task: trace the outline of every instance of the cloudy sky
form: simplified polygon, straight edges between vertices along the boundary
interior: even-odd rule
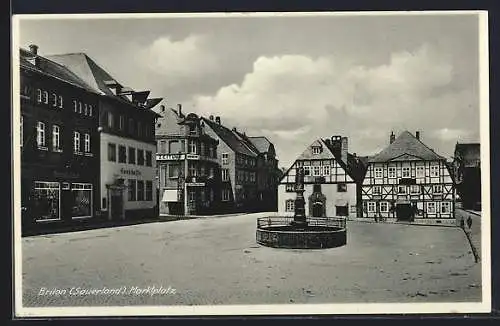
[[[421,131],[421,139],[441,155],[451,157],[456,142],[479,141],[478,46],[479,38],[478,17],[474,15],[320,16],[288,17],[216,17],[137,19],[91,19],[22,20],[20,24],[20,45],[38,44],[40,55],[85,52],[124,85],[138,90],[149,89],[152,97],[165,97],[167,106],[173,107],[182,102],[184,110],[206,115],[219,115],[226,126],[240,129],[251,135],[265,135],[275,144],[281,165],[287,167],[315,138],[342,135],[349,137],[349,151],[362,155],[373,155],[387,145],[391,129],[397,134],[404,130]]]

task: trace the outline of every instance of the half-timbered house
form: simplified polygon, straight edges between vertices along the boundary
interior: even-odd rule
[[[389,219],[411,221],[430,219],[439,220],[439,222],[452,222],[454,217],[454,206],[455,190],[446,159],[435,152],[420,141],[420,133],[416,132],[415,136],[405,130],[396,138],[392,132],[389,145],[379,153],[369,158],[368,165],[364,179],[362,189],[363,217],[377,219]]]
[[[364,166],[362,162],[356,155],[348,153],[348,137],[334,136],[330,139],[319,139],[313,142],[295,161],[282,177],[278,189],[278,213],[285,215],[294,215],[294,202],[296,195],[294,187],[297,168],[304,168],[304,194],[306,215],[313,217],[328,217],[335,216],[356,217],[360,210],[361,202],[359,197],[362,178],[364,174]]]

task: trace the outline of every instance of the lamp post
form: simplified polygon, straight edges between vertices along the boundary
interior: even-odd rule
[[[290,223],[295,226],[302,227],[307,226],[307,222],[305,212],[305,202],[303,192],[304,194],[304,171],[303,167],[296,168],[296,177],[295,186],[296,198],[294,204],[294,220]]]

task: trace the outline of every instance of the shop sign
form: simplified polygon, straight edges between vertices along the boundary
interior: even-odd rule
[[[182,154],[158,154],[156,155],[156,159],[157,161],[166,160],[180,160],[184,159],[184,155]]]
[[[128,175],[140,176],[141,174],[141,172],[139,170],[135,169],[129,169],[121,168],[120,171],[121,174]]]

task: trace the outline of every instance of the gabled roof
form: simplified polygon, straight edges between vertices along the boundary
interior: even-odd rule
[[[362,180],[365,174],[366,170],[367,164],[364,163],[362,159],[352,154],[347,153],[347,162],[343,162],[341,155],[335,151],[332,144],[324,140],[321,140],[322,144],[330,151],[335,158],[338,163],[346,172],[351,178],[357,182]]]
[[[80,78],[66,67],[58,63],[46,58],[39,55],[35,55],[28,50],[20,49],[20,66],[23,68],[34,71],[55,78],[91,92],[98,93],[98,91],[92,87],[90,85]],[[35,59],[38,61],[37,65],[33,64],[30,60]]]
[[[269,151],[272,144],[265,136],[257,136],[255,137],[248,137],[248,138],[250,141],[260,153],[266,153]]]
[[[404,130],[392,143],[379,153],[373,156],[369,159],[369,163],[381,162],[417,160],[431,161],[438,160],[445,160],[445,158],[437,154],[431,149],[424,144],[409,132]]]
[[[243,141],[241,137],[231,130],[224,126],[208,119],[204,117],[201,117],[207,126],[209,126],[218,136],[221,140],[225,143],[234,151],[238,153],[243,154],[254,157],[258,155],[252,149]]]
[[[480,143],[457,143],[455,147],[455,155],[459,154],[462,159],[466,160],[480,160]]]
[[[324,143],[321,139],[317,139],[306,148],[302,153],[296,160],[318,159],[330,159],[335,158],[333,152],[329,150],[325,142]],[[314,147],[320,147],[321,149],[320,153],[318,154],[313,154],[313,150],[311,149]]]

